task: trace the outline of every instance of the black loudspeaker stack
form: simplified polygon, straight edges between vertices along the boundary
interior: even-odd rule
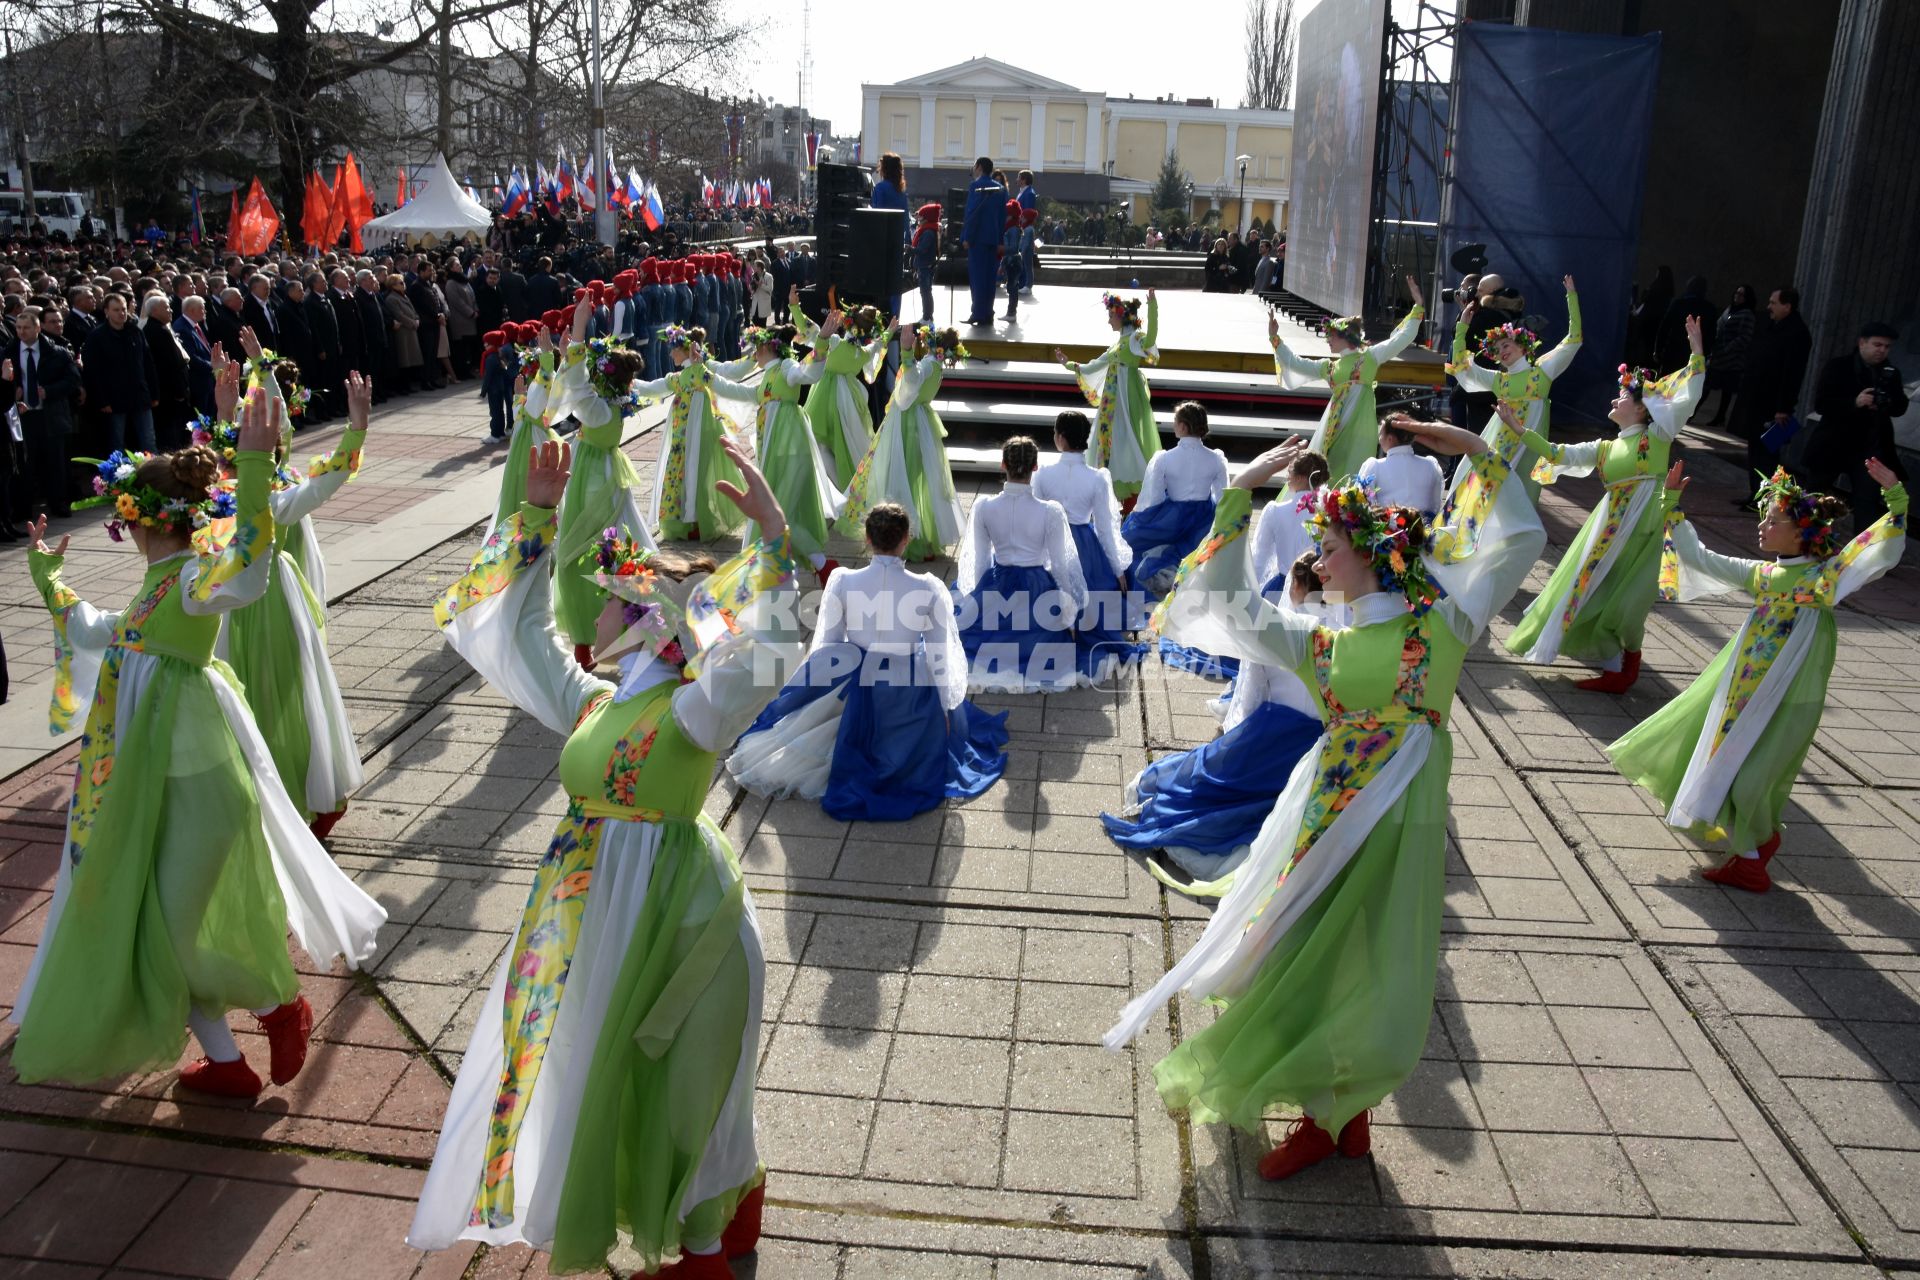
[[[894,297],[906,291],[909,279],[905,256],[906,216],[903,211],[874,209],[869,206],[872,172],[855,165],[821,164],[816,171],[815,250],[819,265],[816,278],[820,285],[832,287],[840,303],[889,306]]]

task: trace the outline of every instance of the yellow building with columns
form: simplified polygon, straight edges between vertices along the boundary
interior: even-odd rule
[[[1135,222],[1148,220],[1147,200],[1167,155],[1174,155],[1191,185],[1192,216],[1197,220],[1218,209],[1223,228],[1244,227],[1249,217],[1286,225],[1292,153],[1292,113],[1216,106],[1211,100],[1109,98],[1104,92],[1083,90],[989,58],[978,58],[896,83],[862,85],[861,155],[871,165],[887,150],[903,156],[912,200],[938,199],[970,182],[973,159],[984,154],[1009,174],[1030,168],[1041,196],[1073,204],[1115,207],[1125,201]]]

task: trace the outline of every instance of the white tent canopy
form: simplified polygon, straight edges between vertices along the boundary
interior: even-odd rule
[[[452,175],[443,156],[437,152],[414,180],[418,193],[402,208],[367,222],[362,228],[362,237],[368,244],[400,241],[430,245],[438,240],[485,236],[492,222],[488,211],[464,192]]]

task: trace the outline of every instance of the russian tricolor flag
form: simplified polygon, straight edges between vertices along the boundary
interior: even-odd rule
[[[664,208],[656,185],[648,180],[642,201],[641,208],[642,216],[649,230],[656,230],[664,225]]]
[[[531,203],[531,195],[522,172],[516,167],[510,173],[505,195],[503,210],[508,216],[516,216],[527,209]]]

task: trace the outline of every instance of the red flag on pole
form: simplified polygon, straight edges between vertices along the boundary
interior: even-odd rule
[[[232,251],[244,255],[254,255],[267,252],[280,229],[280,219],[256,175],[252,182],[245,202],[241,207],[238,219],[238,235]]]
[[[405,167],[401,166],[398,171],[397,190],[395,202],[396,209],[404,205],[407,201],[408,187],[408,180]]]
[[[316,246],[323,242],[328,203],[326,190],[317,168],[309,176],[305,185],[301,223],[301,233],[304,244]]]
[[[337,165],[331,185],[322,183],[322,196],[325,208],[320,245],[324,251],[337,247],[338,240],[347,220],[347,212],[343,199],[344,194],[343,165]]]
[[[362,253],[365,247],[361,235],[361,227],[374,216],[371,196],[365,187],[354,156],[350,151],[344,165],[342,206],[345,214],[345,222],[350,238],[351,252]]]
[[[230,192],[230,208],[225,239],[225,247],[228,252],[234,252],[237,240],[240,215],[240,197],[237,187]]]

